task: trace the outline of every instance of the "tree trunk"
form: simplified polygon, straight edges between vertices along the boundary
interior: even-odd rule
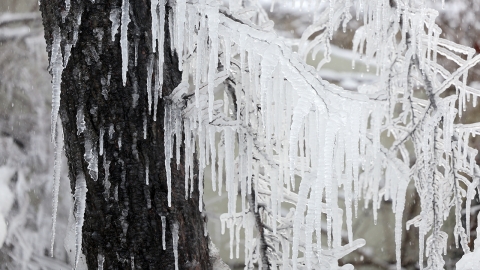
[[[122,0],[71,1],[70,7],[62,0],[42,0],[40,7],[43,18],[48,54],[52,56],[52,44],[56,29],[60,30],[62,54],[69,61],[62,74],[60,108],[71,187],[73,192],[79,176],[84,175],[87,185],[85,218],[82,231],[83,239],[82,251],[86,258],[88,269],[96,269],[103,255],[103,269],[175,269],[175,261],[172,230],[178,225],[178,265],[180,269],[209,269],[208,237],[204,235],[205,216],[198,211],[198,190],[185,200],[184,175],[183,165],[177,166],[172,161],[172,207],[167,206],[167,186],[164,149],[164,100],[159,98],[157,121],[153,121],[153,109],[149,114],[147,92],[147,69],[150,57],[156,57],[151,47],[151,28],[150,1],[130,1],[130,22],[128,26],[128,69],[126,86],[122,81],[122,59],[120,41],[120,24],[112,42],[112,18],[121,18]],[[181,81],[176,54],[171,52],[168,22],[165,29],[163,96],[168,95]],[[167,3],[165,20],[167,23],[172,9]],[[74,45],[68,58],[68,44]],[[98,174],[95,169],[95,157],[98,161]],[[162,217],[165,217],[166,226],[162,229]],[[162,230],[165,230],[165,239],[162,239]],[[161,246],[166,241],[166,250]],[[87,153],[91,151],[93,158]],[[146,120],[146,135],[144,130]]]

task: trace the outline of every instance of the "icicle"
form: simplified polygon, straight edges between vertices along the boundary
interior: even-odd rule
[[[178,66],[179,71],[182,71],[183,65],[183,59],[184,37],[184,30],[186,14],[186,0],[177,0],[175,6],[176,10],[175,15],[175,20],[176,32],[175,30],[176,38],[175,36],[176,49],[178,57],[179,57]]]
[[[184,179],[185,193],[185,199],[188,199],[189,181],[190,164],[189,160],[191,156],[189,152],[191,151],[190,141],[191,133],[190,125],[190,121],[191,120],[187,119],[184,122],[184,126],[185,136],[184,140],[185,148],[184,161],[185,159],[185,169],[184,173],[185,177]]]
[[[146,140],[147,136],[147,118],[145,114],[143,116],[143,139]]]
[[[206,14],[208,18],[208,29],[209,39],[211,43],[210,57],[210,61],[208,71],[208,101],[209,121],[213,121],[213,114],[214,92],[214,86],[215,74],[217,70],[218,60],[218,28],[219,20],[218,16],[219,13],[217,7],[213,7],[209,6],[206,11]]]
[[[161,216],[162,228],[162,246],[163,250],[166,250],[166,242],[165,238],[166,234],[165,236],[166,226],[166,218],[165,216]]]
[[[207,28],[205,24],[205,16],[202,15],[200,18],[200,28],[199,33],[197,36],[197,54],[196,58],[195,81],[195,104],[198,109],[200,105],[200,93],[199,91],[201,82],[201,78],[203,69],[202,67],[204,58],[205,50],[205,38],[207,34]]]
[[[63,145],[64,141],[63,140],[63,133],[59,123],[58,129],[61,131],[58,133],[54,144],[55,148],[54,175],[53,173],[53,185],[52,206],[53,210],[52,217],[52,227],[51,246],[50,253],[51,257],[53,257],[56,226],[56,222],[58,206],[58,200],[60,184],[60,178],[62,161]]]
[[[105,259],[103,255],[99,253],[97,256],[98,268],[98,270],[103,270],[103,267]]]
[[[157,41],[158,37],[157,35],[159,31],[158,26],[159,28],[158,21],[158,16],[157,12],[158,0],[151,0],[151,11],[152,31],[152,44],[151,46],[155,54],[157,46]]]
[[[172,140],[171,131],[171,124],[172,120],[171,117],[172,109],[172,105],[166,105],[165,107],[164,128],[165,126],[164,137],[165,160],[166,175],[167,179],[168,195],[167,194],[168,200],[168,206],[171,207],[171,194],[172,190],[171,183],[171,165],[170,167],[171,155],[172,143],[171,138]]]
[[[53,32],[53,38],[50,65],[52,69],[52,102],[51,125],[51,139],[54,143],[56,136],[56,132],[58,115],[60,104],[60,99],[61,87],[63,68],[62,54],[60,46],[61,40],[62,39],[59,27],[56,26]]]
[[[75,193],[74,195],[76,212],[75,217],[76,222],[75,227],[75,248],[76,246],[75,254],[75,258],[74,267],[76,270],[80,256],[82,252],[82,231],[84,220],[84,216],[86,205],[86,194],[88,190],[87,187],[85,178],[83,174],[79,174],[76,178]]]
[[[125,87],[127,78],[128,62],[128,25],[130,21],[129,8],[129,0],[122,0],[122,4],[121,25],[121,37],[120,41],[122,57],[122,75],[123,87],[124,85]]]
[[[110,194],[109,193],[111,185],[111,184],[109,181],[109,171],[110,161],[107,161],[106,156],[106,152],[103,156],[104,176],[105,174],[104,181],[104,186],[105,190],[104,194],[106,199],[108,199]]]
[[[224,129],[225,139],[225,161],[226,181],[228,197],[228,213],[232,215],[235,211],[234,197],[235,195],[229,186],[234,186],[234,179],[235,175],[234,168],[234,148],[235,148],[233,131],[228,127]]]
[[[145,164],[145,173],[146,185],[149,185],[149,161],[147,156],[145,159],[146,166]]]
[[[204,183],[203,185],[204,179],[204,169],[206,165],[205,150],[206,150],[205,133],[205,129],[203,129],[198,131],[198,135],[199,161],[198,175],[199,175],[198,179],[199,201],[199,211],[202,212],[203,208],[203,191]]]
[[[156,69],[155,71],[156,81],[155,79],[154,94],[153,98],[154,104],[154,112],[153,117],[154,121],[156,121],[157,111],[160,94],[160,92],[163,82],[163,66],[161,66],[157,63]]]
[[[395,212],[395,235],[396,253],[397,269],[401,269],[401,252],[402,230],[402,223],[403,213],[405,206],[405,199],[407,187],[408,183],[404,182],[407,178],[403,179],[399,176],[397,176],[398,186],[397,196],[395,200],[396,207]]]
[[[177,110],[177,111],[174,112],[175,124],[175,137],[176,151],[175,149],[176,157],[176,162],[177,168],[179,167],[181,159],[181,143],[183,134],[182,133],[182,119],[181,112]]]
[[[222,145],[223,137],[219,143],[217,149],[218,147],[218,193],[220,197],[222,194],[223,177],[224,161],[225,153],[225,149]],[[224,137],[224,134],[222,134],[223,135]]]
[[[308,177],[301,181],[299,189],[297,206],[296,207],[295,216],[293,220],[293,233],[292,254],[292,258],[293,270],[296,270],[297,268],[298,255],[300,242],[300,234],[302,233],[302,229],[304,222],[304,215],[307,205],[307,200],[308,194],[310,190],[311,184],[310,178]]]
[[[103,127],[100,128],[99,143],[99,155],[102,156],[103,154],[103,153],[104,139],[103,141],[104,133],[105,131]]]
[[[164,39],[165,9],[165,0],[159,0],[159,22],[158,45],[158,49],[157,54],[158,58],[156,63],[155,76],[154,100],[154,111],[153,120],[156,121],[157,108],[158,104],[158,98],[162,96],[163,76],[164,51],[163,47],[164,45]],[[151,106],[151,104],[148,105]]]
[[[175,261],[175,270],[177,270],[179,269],[178,262],[178,241],[179,237],[178,234],[179,230],[179,226],[176,222],[175,224],[174,222],[172,230],[173,245],[173,249]]]
[[[70,0],[65,0],[65,10],[61,12],[62,18],[62,22],[65,22],[65,19],[69,13],[71,7],[71,3]]]
[[[336,201],[335,195],[337,188],[335,185],[333,167],[333,160],[335,148],[335,143],[336,133],[338,129],[338,124],[334,119],[329,119],[325,132],[324,157],[325,168],[324,172],[325,188],[325,202],[327,206],[326,213],[327,211],[327,237],[328,247],[331,247],[332,243],[331,234],[332,226],[332,222],[335,218],[335,210],[336,206],[335,199]]]
[[[211,177],[212,187],[213,191],[216,191],[216,157],[215,138],[215,127],[211,126],[209,128],[209,140],[211,152]]]

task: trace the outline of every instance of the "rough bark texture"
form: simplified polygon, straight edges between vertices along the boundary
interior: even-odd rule
[[[122,82],[121,65],[120,26],[115,36],[115,41],[111,40],[112,22],[110,18],[111,10],[116,8],[121,15],[122,0],[72,1],[68,14],[64,0],[43,0],[40,7],[43,19],[47,49],[50,55],[55,28],[59,27],[62,37],[62,51],[65,56],[65,46],[79,35],[62,75],[60,115],[63,126],[66,153],[72,190],[78,175],[83,174],[87,181],[87,196],[82,250],[86,257],[89,269],[97,269],[98,254],[104,255],[104,269],[165,269],[174,269],[174,254],[172,244],[172,229],[175,222],[179,227],[178,253],[180,269],[210,269],[208,253],[208,237],[204,236],[205,217],[198,210],[198,191],[194,192],[191,198],[185,200],[183,165],[172,164],[172,207],[167,207],[167,186],[164,157],[163,120],[163,99],[159,103],[157,122],[149,113],[146,87],[147,81],[147,68],[150,57],[155,57],[151,45],[150,0],[130,1],[130,22],[128,32],[129,63],[126,87]],[[168,95],[180,82],[182,74],[178,71],[177,56],[171,52],[168,25],[166,31],[163,95]],[[95,152],[100,153],[101,128],[104,130],[102,156],[98,155],[98,181],[92,176],[85,158],[85,145],[90,142]],[[162,247],[162,227],[161,216],[166,216],[166,251]],[[78,126],[82,110],[86,128],[82,133]],[[149,185],[146,185],[146,167],[149,163]],[[144,140],[144,122],[146,118],[147,124],[147,136]],[[167,6],[166,22],[171,8]],[[62,14],[66,17],[62,23]]]

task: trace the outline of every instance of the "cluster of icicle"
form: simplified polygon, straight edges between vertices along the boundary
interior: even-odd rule
[[[177,2],[173,24],[173,47],[181,57],[180,66],[184,80],[169,98],[172,102],[165,113],[167,169],[173,157],[174,137],[178,147],[184,131],[186,150],[186,196],[195,188],[191,184],[193,156],[198,155],[200,180],[207,165],[211,166],[212,188],[221,194],[223,182],[228,196],[228,212],[222,215],[222,225],[230,229],[230,251],[239,257],[240,229],[244,230],[245,255],[247,268],[262,264],[261,240],[272,247],[265,255],[272,266],[285,269],[310,268],[338,269],[337,260],[365,244],[363,239],[354,240],[352,232],[352,216],[357,213],[359,198],[372,201],[375,223],[381,200],[392,200],[395,214],[395,237],[398,269],[400,266],[402,218],[408,184],[412,179],[421,199],[421,214],[406,224],[419,227],[420,263],[422,268],[424,253],[428,257],[427,269],[443,269],[442,253],[446,250],[446,233],[440,230],[451,207],[455,205],[456,221],[455,234],[467,254],[469,234],[461,224],[462,201],[466,198],[467,214],[478,185],[478,167],[475,162],[476,151],[468,146],[469,137],[477,132],[478,124],[466,125],[454,124],[455,116],[460,115],[471,95],[475,101],[480,92],[466,85],[467,70],[479,62],[479,57],[473,58],[474,50],[440,38],[441,30],[434,22],[438,12],[423,5],[410,6],[396,1],[335,1],[321,5],[309,4],[318,8],[314,14],[314,21],[298,43],[298,53],[293,52],[271,29],[271,25],[255,1],[250,1],[248,6],[242,6],[239,1],[230,1],[228,10],[213,1],[204,0],[194,4]],[[353,42],[354,49],[376,72],[378,78],[373,85],[363,85],[358,92],[348,92],[319,78],[314,69],[304,64],[303,59],[315,55],[324,47],[325,56],[317,68],[329,61],[329,41],[338,27],[347,27],[351,7],[355,7],[357,20],[362,14],[364,25],[358,29]],[[438,53],[460,66],[451,73],[437,63]],[[257,212],[261,216],[265,239],[260,239],[255,218]],[[392,146],[386,146],[380,141],[382,133],[395,138]],[[451,85],[457,88],[458,95],[439,97]],[[341,246],[344,214],[347,230],[347,246]],[[407,141],[413,143],[415,159],[406,145]],[[413,95],[413,91],[425,93],[423,99]],[[339,195],[344,197],[345,207],[339,206]],[[193,95],[185,107],[183,96]],[[199,189],[202,194],[204,183],[200,182]],[[326,243],[322,243],[322,235],[326,235]],[[394,110],[400,103],[402,111]]]
[[[420,227],[420,268],[426,251],[428,269],[441,269],[444,264],[441,253],[446,249],[446,233],[440,230],[444,218],[454,205],[457,223],[454,234],[467,254],[469,234],[461,224],[462,201],[467,198],[467,214],[478,185],[479,169],[475,162],[476,151],[468,146],[469,137],[480,132],[480,124],[462,125],[453,122],[471,96],[475,101],[480,92],[466,85],[467,70],[480,61],[480,57],[473,57],[473,50],[440,38],[440,29],[434,22],[437,12],[422,5],[412,6],[397,1],[369,0],[340,0],[319,4],[314,1],[294,1],[294,6],[313,5],[313,22],[299,42],[297,54],[272,29],[272,24],[257,1],[230,0],[227,8],[216,0],[176,1],[173,14],[168,21],[171,35],[171,45],[180,58],[178,69],[183,72],[183,82],[167,97],[161,93],[166,0],[151,0],[153,58],[148,68],[147,90],[150,116],[155,119],[159,97],[168,100],[170,105],[165,108],[165,148],[169,206],[171,202],[171,163],[185,163],[185,198],[196,188],[203,194],[205,169],[210,165],[211,187],[220,194],[225,190],[228,195],[228,212],[221,216],[223,227],[230,230],[230,253],[239,256],[240,230],[244,230],[245,263],[248,270],[267,261],[275,269],[352,269],[352,265],[338,266],[338,260],[366,243],[363,239],[354,239],[351,223],[361,197],[373,203],[374,219],[382,199],[391,200],[396,214],[395,233],[398,269],[400,266],[400,247],[405,193],[412,179],[421,198],[422,213],[408,223]],[[338,27],[347,27],[352,6],[357,12],[357,19],[363,14],[363,26],[356,31],[353,47],[378,74],[375,84],[362,86],[357,93],[348,91],[320,79],[314,67],[306,65],[304,59],[315,55],[324,47],[325,55],[318,68],[329,60],[329,41]],[[111,19],[115,33],[120,25],[124,83],[128,70],[128,53],[127,26],[129,22],[129,0],[123,0],[121,11],[113,9]],[[460,67],[451,73],[437,63],[437,53],[455,62]],[[57,118],[59,81],[54,75],[54,101],[52,120]],[[199,163],[199,186],[193,186],[194,162],[196,156]],[[394,137],[393,145],[387,146],[381,143],[381,133]],[[54,73],[61,72],[61,58],[52,57]],[[452,85],[457,89],[458,95],[439,97]],[[407,141],[414,144],[414,160],[406,146]],[[185,147],[184,161],[180,160],[179,150],[183,142]],[[413,95],[414,90],[425,93],[424,98]],[[346,236],[341,230],[345,221],[347,230]],[[97,161],[87,153],[88,161]],[[82,192],[75,199],[84,198]],[[338,203],[342,195],[345,203]]]
[[[59,115],[61,87],[63,70],[67,66],[70,56],[71,49],[75,46],[78,38],[78,30],[81,23],[81,12],[70,15],[74,18],[72,37],[68,38],[63,34],[59,25],[54,26],[50,60],[50,67],[52,75],[52,102],[51,125],[51,139],[54,145],[55,151],[54,163],[52,211],[52,232],[50,253],[53,257],[55,237],[56,220],[59,200],[58,200],[60,184],[61,164],[63,145],[63,136],[59,120]],[[85,204],[87,188],[84,175],[77,175],[74,198],[75,202],[75,241],[75,246],[74,267],[76,268],[81,256],[82,244],[82,227],[84,222]],[[88,163],[88,167],[91,175],[96,175],[97,158],[94,154],[92,142],[90,141],[85,144],[88,145],[85,157]],[[62,14],[63,21],[69,13],[71,5],[69,0],[65,0],[65,5],[66,9]],[[84,125],[82,108],[77,115],[77,122],[83,124],[83,128],[78,131],[83,133]],[[66,42],[62,49],[62,42]]]
[[[395,236],[397,259],[397,268],[400,269],[401,220],[405,199],[405,187],[411,179],[420,198],[421,214],[407,222],[407,229],[411,224],[419,228],[419,263],[421,270],[424,266],[423,259],[427,256],[427,269],[443,269],[444,265],[443,255],[447,249],[447,233],[441,230],[444,221],[454,207],[456,222],[454,231],[455,243],[460,243],[464,252],[469,254],[470,231],[470,204],[478,190],[480,172],[475,160],[478,151],[468,146],[469,138],[478,134],[478,123],[465,125],[454,123],[455,118],[461,116],[471,98],[475,107],[480,91],[467,85],[468,70],[480,61],[480,56],[474,57],[475,50],[440,38],[441,30],[434,22],[439,12],[426,7],[425,3],[408,5],[400,1],[358,1],[357,15],[363,11],[363,26],[358,29],[353,41],[353,49],[375,67],[378,78],[374,85],[364,86],[362,91],[379,101],[376,103],[384,108],[385,119],[379,122],[381,132],[385,131],[394,138],[393,146],[389,147],[380,146],[382,154],[387,158],[378,165],[382,168],[373,169],[373,180],[367,179],[377,186],[368,185],[372,193],[367,193],[366,199],[372,199],[376,208],[379,197],[392,198],[395,206],[396,220]],[[437,62],[438,55],[443,58],[455,62],[458,68],[452,72],[446,69]],[[466,202],[466,230],[461,221],[462,201]],[[444,92],[451,86],[457,90],[454,95]],[[411,142],[414,148],[413,152],[407,148],[406,142]],[[380,176],[384,179],[380,189],[377,183]],[[371,125],[375,126],[375,119],[372,114]],[[364,170],[364,174],[368,175],[368,170]],[[395,170],[403,172],[399,175]],[[396,106],[403,109],[395,110]],[[415,159],[409,157],[412,153]],[[378,136],[374,131],[373,136]]]
[[[221,216],[223,225],[230,229],[230,251],[239,257],[240,229],[244,230],[246,267],[251,268],[256,263],[262,265],[261,241],[265,241],[274,249],[267,249],[268,261],[274,268],[295,269],[300,265],[309,268],[336,269],[339,259],[364,244],[363,239],[353,240],[351,225],[353,207],[358,205],[360,186],[360,164],[363,155],[380,152],[379,131],[383,113],[373,114],[378,132],[371,143],[367,138],[367,123],[371,111],[384,109],[364,96],[345,91],[320,79],[313,68],[305,65],[298,55],[284,44],[271,29],[271,24],[260,15],[255,24],[248,20],[257,10],[255,5],[244,7],[231,0],[229,11],[213,1],[200,1],[196,4],[177,3],[172,27],[174,48],[181,57],[180,64],[184,80],[168,98],[172,105],[166,108],[165,121],[166,165],[168,169],[174,157],[179,164],[179,156],[173,157],[173,147],[180,148],[180,139],[185,134],[185,144],[186,196],[192,192],[193,156],[197,155],[199,163],[199,179],[203,179],[204,170],[208,164],[211,169],[211,187],[221,193],[225,189],[228,195],[228,212]],[[341,246],[343,211],[338,204],[339,186],[343,186],[347,202],[348,245]],[[260,240],[254,215],[261,215],[265,238]],[[328,234],[327,243],[321,244],[321,234]],[[185,107],[183,97],[194,94]],[[202,194],[204,184],[201,180],[198,188]]]

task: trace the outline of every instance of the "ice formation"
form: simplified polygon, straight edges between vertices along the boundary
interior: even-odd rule
[[[178,258],[178,244],[179,234],[178,236],[179,230],[179,225],[176,223],[173,224],[172,233],[172,242],[174,255],[175,261],[175,270],[177,270],[179,269]]]
[[[75,217],[75,255],[74,268],[76,268],[80,258],[82,254],[82,231],[84,220],[84,216],[86,205],[86,198],[87,188],[86,181],[84,175],[81,174],[76,177],[75,194],[74,194],[76,210]]]
[[[164,251],[166,248],[166,241],[165,237],[166,227],[166,218],[165,216],[161,216],[162,228],[162,247]]]
[[[128,46],[129,48],[128,39],[128,25],[130,21],[129,6],[130,5],[129,0],[122,0],[121,15],[121,31],[120,29],[121,35],[120,40],[122,59],[122,79],[124,87],[126,82],[128,67],[129,57],[129,53]],[[112,27],[112,39],[114,39],[113,26]],[[115,24],[114,20],[112,20],[112,23]]]
[[[57,133],[57,137],[55,143],[55,153],[54,166],[53,185],[52,206],[53,210],[52,217],[52,233],[51,242],[50,255],[53,256],[55,238],[56,224],[58,205],[58,200],[60,185],[60,179],[62,159],[63,147],[63,133],[59,127],[60,132]]]
[[[172,16],[166,21],[165,0],[151,0],[152,51],[147,68],[148,117],[155,119],[160,98],[165,103],[164,134],[168,195],[168,205],[171,206],[171,175],[172,158],[179,165],[181,137],[185,147],[185,199],[197,188],[200,193],[200,211],[202,211],[203,177],[206,166],[211,165],[213,189],[228,195],[228,212],[222,215],[222,227],[230,230],[231,257],[239,255],[240,229],[245,233],[245,265],[270,263],[279,268],[298,269],[301,262],[308,268],[339,269],[338,260],[366,243],[363,239],[354,239],[352,223],[360,198],[371,204],[375,221],[378,207],[383,199],[392,201],[395,214],[395,236],[398,270],[401,266],[400,249],[403,211],[408,184],[413,182],[421,199],[421,214],[406,224],[419,227],[420,265],[423,269],[423,254],[427,255],[427,269],[444,268],[442,254],[446,248],[446,233],[441,230],[444,218],[453,206],[457,217],[454,235],[468,253],[468,235],[460,220],[462,201],[466,197],[467,210],[478,189],[479,169],[474,160],[477,152],[467,144],[470,137],[480,133],[480,125],[454,123],[454,119],[461,114],[470,98],[476,100],[480,92],[466,84],[468,69],[480,62],[480,56],[474,56],[474,50],[440,38],[441,29],[434,23],[438,12],[420,3],[394,1],[338,0],[320,5],[312,0],[305,4],[312,7],[313,21],[296,43],[297,52],[274,32],[265,13],[255,1],[229,0],[229,10],[214,0],[176,1]],[[322,79],[317,71],[330,60],[332,34],[340,27],[345,28],[351,18],[350,9],[354,5],[357,16],[363,15],[363,25],[355,33],[352,50],[376,73],[375,81],[350,92]],[[169,96],[162,96],[165,23],[169,24],[172,49],[178,54],[183,81]],[[110,14],[113,40],[120,24],[120,43],[122,55],[122,81],[126,85],[129,62],[129,0],[122,0],[121,17],[115,9]],[[51,63],[54,76],[52,120],[52,136],[55,136],[62,68],[59,36],[54,34]],[[98,171],[94,141],[86,141],[85,155],[92,176]],[[438,53],[457,64],[459,68],[453,72],[445,69],[437,61]],[[178,269],[178,224],[173,221],[171,227],[176,264]],[[76,203],[81,206],[86,191],[85,180],[77,180]],[[306,59],[315,56],[323,49],[324,57],[316,67],[305,65]],[[193,180],[195,155],[199,163],[199,184],[196,188]],[[387,132],[393,139],[393,145],[385,145],[380,138]],[[81,229],[84,205],[77,214],[77,228]],[[412,80],[417,84],[424,97],[414,96]],[[450,86],[456,87],[458,95],[443,95]],[[411,159],[406,143],[413,144],[415,160]],[[347,244],[342,246],[342,229],[345,222]],[[165,242],[166,218],[162,216],[162,238]],[[79,132],[83,131],[82,121],[83,113],[79,111]],[[294,0],[293,7],[303,7],[304,1]],[[339,203],[340,193],[345,197],[345,207]],[[149,165],[147,160],[145,168],[147,186]],[[115,130],[110,124],[109,139]],[[117,142],[121,149],[121,130]],[[147,136],[145,119],[143,138]],[[327,235],[323,244],[321,235]],[[104,164],[107,177],[108,166]]]
[[[63,62],[61,47],[60,43],[62,39],[60,30],[57,26],[54,30],[53,37],[52,48],[50,60],[50,66],[52,70],[52,103],[51,126],[52,130],[51,133],[52,139],[52,143],[56,138],[56,131],[57,127],[58,113],[60,105],[60,97],[62,77],[63,69],[64,69]]]
[[[165,132],[166,165],[169,169],[174,139],[185,132],[185,151],[186,197],[191,191],[191,157],[196,154],[199,160],[199,179],[208,163],[212,165],[212,188],[221,190],[223,170],[228,198],[228,213],[222,215],[223,224],[230,229],[232,251],[239,241],[238,230],[245,229],[246,243],[254,243],[248,224],[248,193],[254,196],[255,207],[249,213],[262,212],[262,222],[272,229],[265,234],[270,245],[280,246],[275,251],[269,249],[266,256],[278,266],[296,268],[301,259],[309,267],[321,265],[326,269],[335,269],[339,258],[364,244],[364,240],[354,240],[352,220],[361,198],[372,203],[374,215],[382,199],[392,200],[394,206],[397,267],[401,266],[400,251],[403,210],[407,188],[412,179],[422,199],[422,214],[413,224],[420,227],[420,246],[428,255],[427,266],[435,268],[444,264],[441,254],[445,246],[445,233],[439,229],[451,206],[435,200],[447,201],[460,195],[451,193],[453,182],[440,181],[451,172],[466,171],[473,175],[478,168],[473,161],[477,152],[466,144],[474,129],[455,124],[441,125],[442,119],[453,119],[465,105],[466,95],[477,95],[478,91],[465,84],[466,71],[480,61],[480,57],[474,57],[471,49],[439,38],[440,30],[433,21],[439,12],[418,4],[412,8],[403,2],[355,1],[364,16],[363,24],[354,37],[354,51],[362,55],[368,67],[376,70],[376,81],[357,92],[346,91],[321,79],[315,69],[304,64],[304,59],[317,54],[320,48],[324,48],[324,60],[319,63],[318,69],[330,59],[332,33],[351,19],[349,8],[353,1],[331,1],[325,6],[316,6],[318,13],[298,43],[298,53],[292,51],[267,25],[260,15],[255,21],[241,16],[249,10],[260,13],[254,6],[242,6],[241,1],[232,0],[228,11],[213,1],[201,1],[197,4],[178,2],[174,20],[175,38],[174,49],[180,56],[184,82],[183,91],[195,95],[185,106],[178,89],[168,97],[170,106],[166,107]],[[437,53],[445,56],[460,65],[456,72],[450,73],[437,64]],[[256,238],[256,244],[245,245],[246,265],[251,265],[253,260],[261,263],[255,252],[260,240]],[[426,94],[426,99],[413,98],[409,89],[411,77],[417,80]],[[459,109],[455,108],[456,96],[439,97],[451,84],[459,89]],[[406,141],[413,142],[417,163],[411,167]],[[387,132],[396,139],[392,146],[383,145],[380,138],[383,132]],[[343,221],[347,226],[348,246],[341,246]],[[295,209],[291,217],[282,213],[282,203],[287,203]],[[477,184],[471,183],[467,200],[473,199]],[[217,88],[225,88],[222,99],[213,95]],[[216,82],[224,71],[233,83],[227,80]],[[345,198],[345,207],[340,206],[338,198],[341,192]],[[398,103],[405,109],[399,113],[392,110]],[[222,143],[215,148],[214,137],[219,135]],[[268,214],[258,207],[258,201],[267,206]],[[241,194],[242,205],[237,207],[236,196]],[[321,243],[320,234],[328,237],[326,243]],[[442,152],[434,151],[436,145],[442,145]],[[397,33],[401,33],[402,40],[399,46]],[[456,237],[464,237],[462,233],[455,232]],[[184,128],[174,129],[180,122]],[[199,183],[200,193],[205,184]],[[394,57],[392,50],[397,54],[404,57]],[[280,243],[279,237],[289,240]],[[441,164],[443,170],[432,164]]]

